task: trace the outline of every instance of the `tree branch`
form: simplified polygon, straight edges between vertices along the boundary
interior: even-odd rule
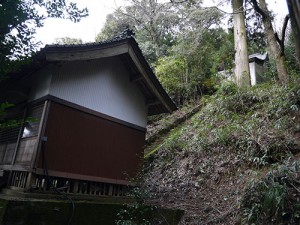
[[[232,12],[227,12],[223,10],[218,7],[221,4],[216,5],[218,6],[203,7],[203,9],[215,9],[225,14],[233,15],[234,14],[243,13],[242,7],[236,10],[231,13]],[[187,2],[187,0],[170,0],[171,3],[179,4]]]
[[[284,49],[285,35],[287,27],[288,22],[290,17],[289,18],[289,14],[285,17],[284,21],[281,34],[281,40],[279,37],[277,32],[273,35],[275,35],[275,38],[278,43],[280,47],[281,52],[282,56],[284,53]]]
[[[284,49],[285,35],[287,27],[288,22],[290,18],[289,14],[287,15],[285,16],[287,17],[285,17],[282,29],[281,43],[279,43],[281,48],[282,54],[284,54]]]
[[[277,32],[276,31],[274,35],[276,40],[281,47],[281,42],[282,42],[279,37]]]
[[[225,14],[227,14],[231,15],[236,14],[243,13],[243,10],[241,10],[242,7],[232,12],[227,12],[221,9],[216,6],[213,6],[209,7],[203,7],[203,9],[215,9]]]
[[[252,3],[255,10],[256,11],[260,14],[262,14],[260,15],[264,18],[267,16],[265,12],[260,8],[257,2],[257,0],[250,0]]]
[[[170,0],[171,3],[180,3],[178,4],[187,2],[187,0],[182,0],[178,1]]]
[[[288,14],[285,18],[282,30],[282,38],[280,39],[277,33],[278,32],[274,32],[274,34],[275,38],[278,43],[280,47],[281,55],[285,54],[284,53],[284,44],[285,34],[287,26],[288,20],[289,20],[289,16]],[[257,0],[250,0],[252,4],[254,9],[262,16],[263,20],[265,20],[268,16],[266,12],[259,6]]]

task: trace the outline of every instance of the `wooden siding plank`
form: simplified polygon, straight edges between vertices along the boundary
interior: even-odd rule
[[[50,176],[66,177],[74,179],[96,181],[100,181],[112,183],[129,184],[126,180],[135,176],[139,168],[139,165],[142,161],[145,132],[140,131],[93,116],[65,106],[56,103],[52,103],[49,113],[45,133],[48,139],[45,145],[45,152]],[[42,167],[43,164],[40,156],[38,165],[39,171],[43,172]]]

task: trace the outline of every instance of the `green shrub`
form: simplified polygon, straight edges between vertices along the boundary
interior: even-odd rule
[[[299,224],[300,220],[300,214],[299,210],[300,202],[300,193],[299,188],[300,184],[299,179],[299,170],[298,161],[290,166],[282,166],[275,170],[270,172],[263,178],[251,184],[249,184],[241,201],[240,211],[241,215],[241,224],[255,224],[257,225],[272,224]]]

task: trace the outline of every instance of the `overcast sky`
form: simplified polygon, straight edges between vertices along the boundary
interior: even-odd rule
[[[104,24],[105,23],[106,15],[113,12],[116,7],[125,5],[124,0],[72,0],[72,2],[76,2],[80,7],[87,7],[89,11],[89,17],[82,19],[80,23],[73,23],[69,20],[57,19],[46,19],[44,27],[38,29],[37,32],[36,39],[40,41],[44,44],[49,44],[54,43],[56,38],[64,37],[81,38],[85,42],[93,42],[96,36],[100,31]],[[269,7],[274,11],[278,21],[276,25],[278,29],[284,17],[288,12],[286,4],[286,0],[267,0],[267,3],[269,3]],[[207,5],[213,4],[213,1],[205,0]],[[223,10],[230,11],[230,7],[225,7]]]

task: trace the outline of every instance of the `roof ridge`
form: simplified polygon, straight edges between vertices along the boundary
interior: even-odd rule
[[[93,46],[107,44],[111,43],[125,40],[130,39],[134,39],[134,35],[135,35],[134,31],[128,27],[126,27],[126,29],[111,39],[106,40],[98,42],[88,42],[80,44],[48,44],[43,48],[60,47],[80,47]]]
[[[108,40],[97,42],[88,42],[80,44],[49,44],[45,45],[44,50],[45,48],[60,47],[67,47],[65,48],[72,47],[81,47],[94,46],[108,44],[121,41],[132,39],[134,39],[134,37],[115,37],[115,38]]]

